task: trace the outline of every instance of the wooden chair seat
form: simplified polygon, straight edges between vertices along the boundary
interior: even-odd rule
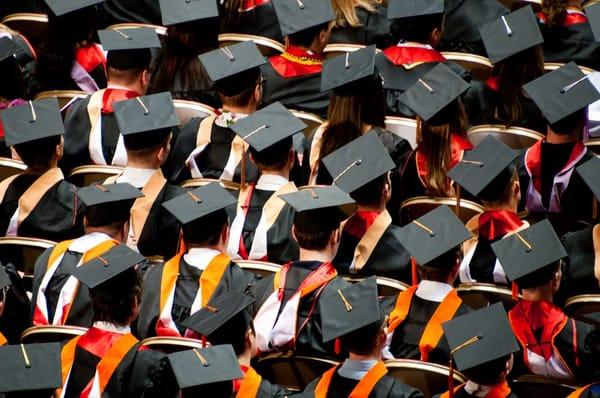
[[[17,174],[19,174],[26,170],[27,166],[21,161],[8,158],[0,157],[0,181]]]
[[[142,345],[155,350],[163,352],[167,354],[192,349],[203,349],[201,340],[191,339],[191,338],[158,336],[156,337],[152,337],[145,339],[141,342]]]
[[[277,264],[269,262],[254,260],[235,260],[235,263],[239,265],[243,270],[255,273],[263,278],[274,274],[280,270],[281,266]]]
[[[386,367],[389,375],[412,387],[419,389],[423,394],[425,398],[430,398],[436,395],[448,391],[449,368],[442,365],[414,360],[402,359],[400,360],[389,360],[385,362]],[[456,370],[453,373],[454,385],[457,386],[467,381],[466,377]]]
[[[75,185],[81,187],[87,186],[94,183],[101,183],[109,177],[122,173],[124,167],[99,165],[86,165],[77,167],[71,171],[67,179],[69,181]]]
[[[88,329],[83,327],[71,326],[66,325],[62,326],[34,326],[27,329],[22,333],[20,341],[22,344],[43,343],[50,343],[67,341],[75,337],[80,336],[86,333]]]
[[[214,108],[208,105],[198,102],[186,100],[179,99],[175,99],[173,102],[175,109],[177,115],[180,121],[180,125],[182,126],[186,123],[193,118],[204,118],[212,115],[216,116],[217,112]]]
[[[312,135],[317,128],[323,123],[324,123],[324,119],[315,114],[303,111],[291,110],[290,108],[290,112],[295,116],[304,122],[307,126],[307,128],[303,130],[306,140],[309,140]]]
[[[488,136],[493,136],[511,148],[516,150],[527,149],[545,136],[543,134],[533,130],[519,127],[508,127],[500,125],[478,125],[469,129],[467,133],[470,141],[476,146],[484,140]]]
[[[536,375],[528,374],[527,375],[523,375],[511,382],[511,390],[519,397],[532,397],[555,398],[564,398],[581,386],[572,381]]]
[[[400,212],[403,223],[407,223],[422,216],[441,205],[446,205],[453,209],[456,207],[456,198],[444,198],[436,197],[420,196],[405,200],[400,207]],[[458,216],[463,223],[467,222],[476,215],[483,213],[484,209],[483,206],[471,201],[462,199],[460,202],[460,207]]]
[[[457,289],[459,296],[465,304],[474,309],[480,309],[494,303],[501,302],[507,311],[511,309],[516,302],[512,298],[512,290],[508,288],[486,283],[470,283],[466,284],[460,284]]]
[[[304,356],[295,356],[291,354],[283,354],[279,353],[265,356],[257,360],[254,367],[258,373],[271,382],[294,391],[299,391],[304,389],[310,382],[319,377],[326,371],[340,363],[334,360],[316,357]]]
[[[266,37],[254,35],[234,33],[223,33],[218,36],[219,47],[226,47],[238,43],[248,41],[253,41],[264,56],[276,55],[284,52],[285,48],[283,44],[275,40]]]
[[[349,52],[353,52],[366,47],[367,46],[359,44],[343,43],[332,43],[325,46],[323,51],[323,55],[327,58],[331,58],[337,56],[342,55]]]
[[[467,70],[469,70],[474,79],[481,81],[486,81],[491,75],[493,66],[489,59],[480,55],[458,52],[442,52],[442,55],[449,61],[457,63]]]
[[[180,185],[182,188],[191,189],[207,185],[211,183],[218,183],[224,188],[231,192],[238,192],[240,188],[240,184],[229,181],[220,180],[207,178],[196,178],[194,179],[190,179],[183,182]]]

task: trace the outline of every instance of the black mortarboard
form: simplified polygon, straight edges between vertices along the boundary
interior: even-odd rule
[[[492,249],[500,262],[509,280],[514,281],[520,278],[531,274],[567,256],[567,254],[560,240],[556,234],[550,222],[546,219],[533,225],[528,228],[515,233],[497,241],[492,244]]]
[[[260,74],[258,67],[266,63],[265,59],[256,46],[252,41],[248,40],[240,43],[225,47],[220,48],[200,55],[199,58],[211,80],[216,83],[218,91],[228,96],[236,95],[253,84]]]
[[[26,54],[25,50],[9,37],[0,37],[0,62],[8,61],[11,60],[15,60],[20,57],[20,54]],[[32,60],[28,57],[27,58],[28,60]]]
[[[157,34],[155,30],[151,28],[146,28],[140,27],[140,28],[121,30],[117,29],[109,30],[99,30],[98,35],[103,48],[106,51],[131,50],[141,49],[160,48],[161,44]]]
[[[489,362],[505,357],[519,350],[519,346],[508,320],[505,309],[501,303],[497,303],[455,318],[442,324],[444,334],[452,353],[458,371],[466,371]]]
[[[377,285],[375,277],[371,277],[359,283],[351,284],[328,295],[321,298],[318,302],[321,319],[322,337],[324,343],[345,335],[362,328],[383,320],[379,310]]]
[[[322,159],[324,165],[329,173],[333,178],[333,184],[349,194],[389,171],[395,167],[395,163],[391,158],[375,132],[371,132],[350,142]]]
[[[597,156],[593,156],[593,157],[576,168],[576,170],[597,199],[600,200],[600,160]]]
[[[71,274],[89,288],[92,289],[145,261],[145,257],[123,244],[119,244],[108,251],[77,268]]]
[[[185,389],[210,384],[236,380],[244,377],[241,371],[237,358],[231,345],[217,345],[207,348],[187,350],[178,352],[168,355],[169,361],[180,389]]]
[[[4,266],[0,264],[0,290],[1,290],[10,285],[11,283],[10,279],[4,268]]]
[[[46,3],[54,14],[54,15],[59,16],[83,9],[87,7],[90,7],[100,3],[102,3],[106,0],[45,0]]]
[[[366,78],[372,77],[376,74],[375,61],[375,46],[373,45],[351,52],[347,52],[343,55],[336,56],[325,61],[323,65],[321,79],[321,92],[337,89],[337,93],[341,88],[343,94],[347,86]]]
[[[550,72],[524,85],[523,89],[536,104],[551,125],[565,118],[586,107],[590,104],[600,99],[600,94],[579,68],[575,62],[571,62],[555,70]]]
[[[587,17],[595,39],[596,41],[600,41],[600,3],[595,2],[589,5],[584,8]]]
[[[309,233],[325,231],[335,229],[342,220],[353,214],[356,209],[356,203],[349,195],[338,188],[334,186],[307,186],[299,189],[297,192],[281,195],[280,198],[290,205],[296,212],[294,220],[294,226],[300,231]]]
[[[136,198],[145,196],[140,190],[128,183],[120,183],[116,184],[106,184],[108,185],[94,184],[79,189],[77,195],[85,205],[85,215],[90,226],[104,226],[116,222],[129,220],[130,216],[130,210]]]
[[[400,100],[413,111],[426,121],[430,119],[442,110],[456,99],[469,88],[469,84],[445,65],[439,62],[431,71],[421,78],[409,89],[400,96]]]
[[[387,19],[393,19],[414,17],[439,14],[444,13],[444,0],[393,0],[388,3],[387,15]]]
[[[300,120],[289,111],[280,103],[276,102],[251,114],[232,125],[231,129],[242,138],[255,150],[259,152],[297,133],[302,131],[307,127],[305,123]]]
[[[163,92],[114,103],[114,113],[120,132],[124,137],[126,149],[136,150],[150,148],[163,142],[170,133],[172,128],[181,124],[176,113],[170,92]]]
[[[44,390],[53,390],[62,386],[61,365],[61,347],[59,343],[46,343],[42,344],[31,344],[7,345],[0,348],[0,389],[0,393],[19,392],[30,392]]]
[[[510,148],[500,141],[492,136],[488,136],[485,140],[478,145],[475,149],[465,152],[463,159],[453,168],[448,172],[448,177],[455,181],[473,195],[478,197],[491,183],[503,185],[497,189],[503,192],[513,174],[508,169],[520,153]],[[507,174],[506,178],[501,178],[496,181],[499,176]]]
[[[183,224],[187,224],[212,214],[236,203],[236,199],[225,189],[217,183],[211,183],[187,192],[163,203],[163,206],[176,218]]]
[[[248,326],[252,321],[252,317],[250,313],[245,310],[254,303],[255,299],[243,293],[232,290],[231,291],[211,299],[207,306],[202,307],[201,309],[182,322],[182,326],[191,329],[203,336],[208,337],[211,343],[215,344],[211,338],[214,335],[234,333],[241,334],[245,333]]]
[[[404,246],[419,265],[425,265],[460,245],[462,243],[472,237],[470,232],[450,209],[449,207],[442,205],[408,224],[400,229],[396,235],[401,244]]]
[[[36,140],[64,134],[64,127],[57,100],[55,97],[34,101],[30,101],[24,104],[6,109],[0,113],[2,120],[5,136],[5,141],[7,146],[11,146]]]
[[[482,40],[489,58],[494,64],[520,52],[540,44],[544,42],[542,35],[531,7],[523,7],[509,14],[503,16],[483,26],[479,29]]]
[[[163,25],[166,26],[206,19],[219,17],[219,12],[216,0],[159,0],[160,10]]]
[[[330,1],[326,0],[273,0],[273,5],[279,24],[282,36],[286,36],[335,20],[336,16],[333,9]]]

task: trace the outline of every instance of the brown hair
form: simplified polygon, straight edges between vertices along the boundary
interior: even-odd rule
[[[567,15],[567,6],[568,0],[543,0],[542,2],[541,9],[546,19],[545,23],[548,28],[553,28],[562,25]]]
[[[358,27],[362,26],[357,13],[357,8],[362,8],[371,13],[377,13],[377,4],[381,4],[381,2],[376,0],[332,0],[332,6],[336,14],[336,18],[335,27]]]

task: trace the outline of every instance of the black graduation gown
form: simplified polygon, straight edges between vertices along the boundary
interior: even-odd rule
[[[156,324],[160,315],[160,301],[161,281],[164,264],[159,264],[149,267],[144,276],[144,288],[142,296],[136,330],[136,336],[142,339],[156,335]],[[199,288],[199,281],[202,271],[190,265],[182,258],[179,268],[179,275],[177,279],[171,315],[180,332],[186,332],[184,328],[179,324],[191,315],[191,307]],[[244,272],[237,264],[231,263],[220,281],[212,296],[217,296],[231,290],[246,292],[248,288],[248,281]]]
[[[22,13],[26,12],[31,13],[43,13],[48,11],[43,0],[3,0],[0,4],[0,18],[15,13]]]
[[[559,296],[566,299],[575,295],[586,294],[600,294],[600,282],[596,278],[594,272],[595,254],[593,238],[593,231],[594,227],[589,227],[580,231],[567,233],[562,238],[562,242],[568,254],[566,261],[566,268],[563,272],[563,277],[560,288]]]
[[[335,357],[334,342],[322,343],[322,330],[319,307],[314,301],[331,294],[334,294],[337,290],[347,286],[347,282],[340,278],[336,277],[325,287],[318,298],[315,291],[302,299],[298,308],[297,327],[303,324],[309,315],[312,307],[314,309],[309,320],[304,328],[296,338],[296,342],[294,352],[298,355],[311,355]],[[280,314],[287,302],[296,291],[304,279],[313,271],[323,264],[321,262],[313,261],[294,261],[287,274],[285,282],[284,295],[280,310]],[[271,275],[257,282],[254,288],[256,300],[256,307],[257,311],[273,292],[274,280],[274,276]]]
[[[467,112],[470,125],[473,126],[484,124],[508,124],[506,120],[502,120],[495,115],[494,107],[502,101],[499,91],[491,89],[489,85],[485,82],[476,81],[471,83],[471,86],[463,97],[463,103]],[[547,123],[540,110],[531,99],[521,95],[520,102],[522,109],[522,118],[516,126],[528,128],[543,133],[546,131]]]
[[[178,183],[191,178],[190,170],[185,166],[185,161],[196,147],[197,132],[202,119],[198,118],[193,118],[183,126],[172,144],[172,149],[168,161],[164,168],[166,178],[173,183]],[[232,140],[237,136],[231,129],[212,124],[211,141],[202,153],[197,156],[195,160],[204,178],[211,178],[218,179],[221,175],[228,159],[230,152]],[[246,183],[258,180],[258,169],[250,160],[249,156],[246,156]],[[241,161],[236,168],[234,178],[234,182],[240,182],[241,176]]]
[[[445,0],[445,18],[443,35],[440,49],[444,51],[455,51],[473,53],[480,55],[487,56],[479,32],[479,27],[484,25],[492,21],[509,12],[498,0]]]
[[[545,61],[566,63],[574,60],[579,65],[589,67],[596,70],[600,69],[600,45],[595,41],[589,22],[570,25],[565,25],[552,28],[548,28],[545,24],[540,23],[540,27],[544,40],[542,47]]]
[[[107,0],[103,5],[105,11],[106,23],[107,26],[118,23],[132,22],[145,23],[160,25],[162,24],[159,4],[158,0]]]
[[[238,13],[230,19],[223,17],[221,28],[221,33],[235,33],[255,35],[269,38],[277,41],[283,44],[283,37],[281,33],[278,21],[272,3],[268,2],[257,6],[247,11],[242,11]]]
[[[3,335],[7,339],[9,343],[15,344],[19,342],[21,334],[30,324],[28,315],[30,304],[30,300],[27,294],[26,287],[17,270],[13,264],[7,264],[4,268],[10,279],[10,283],[4,304],[4,309],[0,318],[0,336]]]
[[[19,236],[33,237],[57,241],[61,241],[82,235],[82,216],[81,205],[75,194],[76,187],[66,181],[62,180],[52,186],[43,196],[31,212],[19,226],[17,232]],[[0,231],[5,234],[11,218],[17,209],[19,198],[35,181],[40,175],[22,174],[11,182],[0,205]]]
[[[385,48],[390,45],[393,41],[392,37],[389,31],[390,22],[387,18],[387,10],[383,5],[377,4],[375,13],[370,12],[361,7],[356,10],[361,26],[357,27],[334,27],[331,33],[329,43],[355,44],[370,45],[374,44],[381,49]]]

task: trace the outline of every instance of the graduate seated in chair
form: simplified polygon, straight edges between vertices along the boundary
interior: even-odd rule
[[[539,141],[524,152],[519,163],[519,176],[521,188],[521,198],[520,209],[525,208],[530,212],[546,214],[551,213],[559,213],[573,220],[591,220],[592,194],[579,175],[573,170],[595,155],[583,145],[584,131],[586,120],[586,107],[600,98],[600,94],[579,69],[575,63],[569,63],[559,69],[549,73],[523,86],[525,91],[541,110],[548,123],[546,138]]]
[[[111,397],[151,397],[167,396],[175,391],[171,383],[161,382],[166,364],[165,354],[142,348],[138,339],[131,334],[130,325],[137,315],[142,287],[141,278],[136,267],[146,259],[124,245],[119,245],[74,271],[72,275],[89,288],[93,312],[93,325],[86,333],[69,341],[63,346],[61,354],[62,364],[62,391],[58,394],[61,398],[102,396]]]
[[[129,210],[136,199],[143,194],[129,183],[105,185],[94,185],[80,189],[77,195],[85,206],[84,225],[85,234],[73,240],[63,241],[45,251],[36,261],[33,281],[30,322],[35,326],[56,325],[69,325],[87,327],[91,326],[93,317],[88,288],[84,285],[79,284],[72,274],[77,268],[108,251],[115,246],[126,241],[129,227]]]
[[[461,257],[459,245],[471,237],[470,233],[447,206],[441,206],[408,224],[397,233],[397,237],[413,258],[413,287],[395,297],[388,299],[386,304],[393,303],[387,328],[387,341],[383,353],[385,359],[419,359],[423,361],[447,364],[450,358],[450,350],[442,332],[440,324],[470,311],[470,308],[463,303],[453,286],[457,277]],[[417,270],[422,280],[416,285]]]
[[[144,196],[135,201],[131,209],[130,229],[127,239],[127,245],[147,257],[158,256],[167,259],[176,254],[179,234],[179,224],[176,218],[165,209],[161,204],[185,192],[181,188],[168,183],[161,170],[169,154],[173,128],[179,125],[170,93],[160,93],[117,102],[114,113],[127,153],[127,165],[121,174],[107,179],[104,183],[129,183],[141,190]]]
[[[596,398],[600,397],[600,383],[596,383],[581,388],[569,395],[568,398]]]
[[[210,79],[215,83],[215,87],[223,105],[218,116],[210,116],[203,119],[193,118],[182,127],[173,147],[172,155],[168,161],[167,168],[168,180],[175,182],[180,182],[190,178],[209,178],[235,182],[246,181],[257,181],[258,171],[246,155],[248,145],[230,129],[233,124],[256,111],[261,101],[263,80],[259,67],[266,62],[256,46],[251,40],[221,48],[200,55],[200,59]]]
[[[291,235],[294,213],[293,209],[280,198],[281,195],[297,191],[296,185],[290,181],[290,175],[295,159],[292,136],[307,126],[278,102],[256,112],[232,126],[232,130],[247,142],[250,147],[251,158],[261,172],[258,182],[243,185],[238,196],[236,216],[232,222],[228,246],[228,254],[236,259],[268,261],[283,264],[298,258],[298,247]]]
[[[372,132],[358,138],[324,158],[323,163],[330,175],[334,176],[334,185],[346,192],[357,202],[358,210],[344,225],[337,254],[332,263],[341,274],[374,275],[393,278],[407,283],[411,283],[410,256],[395,236],[399,228],[392,224],[392,218],[386,207],[391,197],[392,186],[389,172],[395,168],[395,164],[376,134]]]
[[[344,288],[323,297],[319,304],[321,315],[324,341],[337,340],[348,352],[348,356],[341,365],[332,368],[307,386],[302,396],[318,398],[343,398],[357,396],[379,398],[423,398],[420,391],[406,385],[389,375],[381,357],[381,350],[386,341],[385,326],[385,316],[378,303],[376,282],[374,276],[362,282]]]
[[[248,281],[243,270],[225,254],[229,235],[229,223],[226,208],[236,203],[235,198],[217,183],[212,183],[181,195],[162,204],[182,225],[182,241],[179,253],[165,263],[150,267],[144,277],[144,289],[137,325],[137,334],[142,338],[157,336],[166,336],[185,337],[191,334],[181,323],[208,303],[211,298],[230,290],[245,292],[248,287]]]
[[[442,394],[437,398],[465,398],[478,397],[519,398],[511,390],[507,381],[508,376],[512,369],[514,359],[513,354],[519,350],[519,346],[512,331],[502,304],[498,303],[456,318],[443,324],[444,333],[452,351],[452,356],[457,368],[468,378],[467,382],[459,386],[454,387],[452,382],[447,393]]]
[[[491,249],[491,244],[509,234],[528,227],[528,223],[520,220],[517,214],[517,208],[521,195],[515,161],[519,154],[493,137],[488,137],[472,151],[467,152],[463,158],[448,174],[454,181],[482,202],[485,208],[483,213],[475,216],[467,222],[466,226],[474,236],[463,244],[463,258],[460,266],[459,279],[461,283],[471,283],[475,282],[507,285],[508,281],[504,270]]]
[[[283,54],[270,57],[267,63],[260,68],[265,80],[263,91],[262,103],[267,105],[277,101],[290,108],[317,114],[322,117],[326,115],[329,102],[329,94],[320,90],[321,75],[323,59],[323,50],[328,43],[332,25],[335,16],[330,2],[321,0],[304,3],[301,8],[295,0],[273,0],[273,6],[278,18],[281,30],[285,37],[286,49]]]
[[[508,277],[521,291],[523,297],[509,312],[509,320],[514,333],[521,347],[522,354],[519,361],[532,373],[550,377],[568,379],[586,382],[597,380],[600,374],[600,364],[597,359],[600,354],[600,331],[592,326],[569,317],[553,303],[553,296],[559,290],[562,276],[562,260],[567,254],[560,242],[549,221],[545,220],[493,244],[492,248],[503,265]]]
[[[150,77],[151,49],[160,47],[160,42],[153,28],[128,29],[127,32],[103,30],[98,32],[104,50],[108,50],[106,65],[108,83],[107,88],[94,92],[88,97],[75,103],[69,108],[65,120],[65,155],[60,165],[66,173],[78,166],[93,164],[104,165],[127,166],[127,153],[114,114],[114,104],[119,101],[135,98],[146,93]]]
[[[211,300],[208,306],[203,308],[183,322],[187,327],[207,339],[213,346],[231,344],[239,361],[239,365],[244,377],[233,381],[233,392],[237,398],[283,398],[291,393],[287,390],[275,385],[264,379],[252,368],[251,361],[258,353],[258,347],[252,317],[252,306],[256,299],[240,292],[230,291]]]
[[[258,310],[255,317],[254,324],[259,350],[263,352],[293,350],[300,355],[318,355],[333,356],[337,354],[333,342],[322,343],[322,331],[317,304],[322,297],[348,284],[344,280],[338,277],[332,261],[336,253],[340,237],[340,222],[355,211],[355,201],[342,191],[333,186],[321,187],[314,186],[301,189],[297,192],[280,196],[296,210],[292,233],[300,248],[298,260],[287,263],[274,275],[258,281],[254,287]]]
[[[28,166],[24,172],[5,179],[0,184],[0,236],[26,236],[58,241],[79,236],[82,231],[80,206],[75,194],[76,188],[65,180],[62,172],[58,167],[58,163],[62,157],[64,148],[63,134],[64,128],[56,99],[51,98],[45,100],[33,101],[4,110],[1,114],[7,147],[12,147],[13,156],[23,161]]]

